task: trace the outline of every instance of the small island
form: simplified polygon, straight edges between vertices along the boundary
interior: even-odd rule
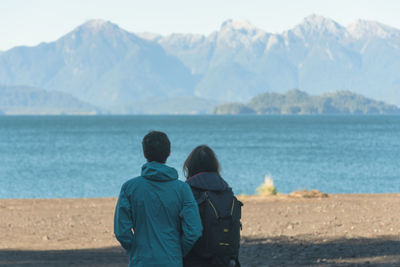
[[[400,114],[400,108],[394,105],[388,104],[381,101],[377,101],[349,91],[340,91],[312,96],[304,92],[297,89],[293,89],[284,94],[272,93],[263,93],[252,98],[247,104],[235,103],[227,103],[219,105],[213,109],[213,114]]]

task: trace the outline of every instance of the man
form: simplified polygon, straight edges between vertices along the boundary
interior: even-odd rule
[[[161,267],[169,267],[182,266],[182,259],[190,250],[202,233],[202,227],[197,204],[188,185],[178,179],[177,170],[164,164],[170,154],[170,141],[164,132],[152,131],[144,137],[142,143],[144,155],[148,162],[142,166],[141,176],[132,179],[123,184],[115,211],[114,224],[114,232],[117,239],[129,255],[129,266]]]

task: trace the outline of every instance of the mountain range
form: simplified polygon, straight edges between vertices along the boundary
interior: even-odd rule
[[[346,27],[331,19],[316,15],[310,15],[293,28],[281,33],[269,33],[254,26],[250,22],[229,20],[223,22],[220,29],[208,35],[188,34],[173,34],[165,36],[151,33],[131,33],[108,21],[100,20],[89,20],[54,42],[40,44],[33,47],[20,46],[0,53],[0,84],[11,86],[27,85],[50,92],[58,91],[110,113],[210,113],[219,102],[246,102],[260,93],[283,93],[292,88],[299,88],[310,94],[320,94],[340,90],[347,90],[396,105],[400,105],[400,30],[377,22],[360,20]]]

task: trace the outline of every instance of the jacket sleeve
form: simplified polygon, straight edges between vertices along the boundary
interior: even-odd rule
[[[188,254],[195,243],[202,235],[202,225],[200,217],[197,203],[194,198],[192,192],[190,188],[187,184],[184,184],[183,189],[183,206],[182,210],[180,214],[182,222],[182,248],[183,256],[186,256]]]
[[[124,187],[122,187],[118,200],[115,211],[114,220],[114,233],[117,239],[121,244],[123,248],[129,251],[132,245],[133,238],[132,227],[133,229],[132,212],[131,205],[129,201],[125,192]]]

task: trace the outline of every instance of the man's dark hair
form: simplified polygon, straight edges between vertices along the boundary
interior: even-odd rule
[[[220,165],[216,156],[214,152],[211,148],[206,145],[200,145],[193,150],[186,159],[183,167],[183,171],[186,178],[189,178],[200,172],[213,172],[220,173]]]
[[[145,135],[143,139],[142,144],[144,155],[148,162],[155,161],[162,163],[165,163],[167,159],[170,154],[170,142],[167,135],[165,133],[157,131],[150,131],[149,133]]]

